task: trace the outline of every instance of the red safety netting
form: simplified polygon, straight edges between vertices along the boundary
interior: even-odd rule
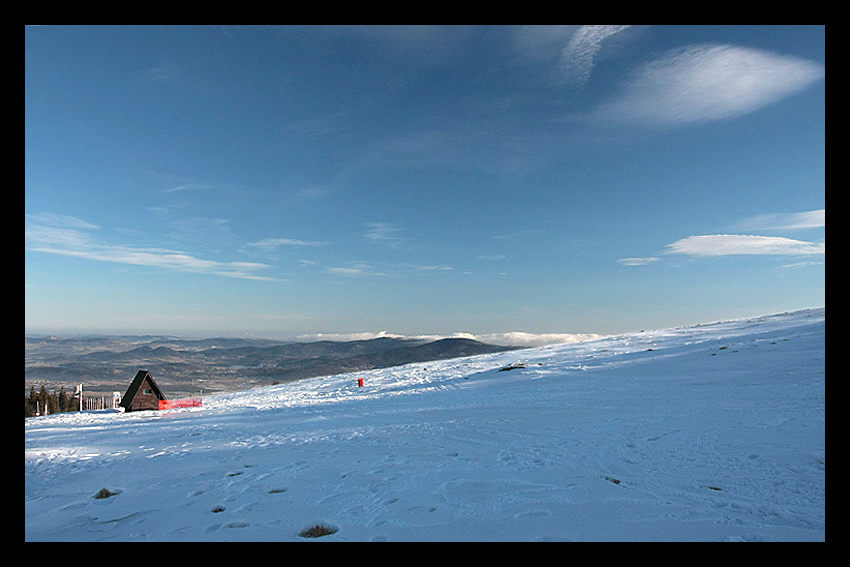
[[[202,398],[187,398],[189,399],[167,400],[160,400],[158,404],[158,409],[163,410],[181,408],[199,407],[202,406]]]

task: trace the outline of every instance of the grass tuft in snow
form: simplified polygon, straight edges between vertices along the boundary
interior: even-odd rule
[[[321,523],[317,523],[301,530],[298,535],[304,538],[317,538],[334,534],[339,530],[335,527]]]
[[[106,488],[102,488],[101,490],[96,493],[93,497],[95,499],[106,499],[119,494],[121,491],[112,491]]]

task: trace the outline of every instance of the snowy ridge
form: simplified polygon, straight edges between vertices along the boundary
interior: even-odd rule
[[[27,540],[124,541],[291,541],[305,528],[320,521],[338,530],[323,539],[340,541],[643,540],[766,541],[825,540],[825,308],[682,328],[633,333],[581,342],[320,378],[204,398],[204,407],[163,412],[59,414],[25,421],[25,534]],[[114,494],[106,498],[92,498],[104,487]]]

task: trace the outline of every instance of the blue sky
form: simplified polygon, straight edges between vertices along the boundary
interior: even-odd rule
[[[188,27],[32,26],[25,29],[25,324],[27,332],[115,332],[288,337],[469,334],[491,338],[513,331],[535,334],[614,333],[770,313],[825,304],[825,26],[683,26],[559,25],[549,26],[451,27],[409,26],[312,27],[214,26]]]

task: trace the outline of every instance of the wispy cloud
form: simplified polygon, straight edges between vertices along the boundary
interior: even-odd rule
[[[341,266],[326,268],[324,271],[329,274],[352,277],[397,277],[410,274],[443,273],[450,272],[454,270],[452,266],[426,264],[404,263],[389,264],[381,266],[375,266],[371,264],[363,262],[349,262]]]
[[[403,264],[397,264],[398,268],[409,271],[418,272],[444,272],[453,271],[452,266],[440,265],[434,265],[426,264],[428,265],[419,264],[405,263]]]
[[[368,241],[376,244],[380,244],[395,249],[400,248],[406,239],[397,235],[402,230],[388,223],[378,222],[364,223],[368,230],[363,236]]]
[[[256,248],[270,253],[280,247],[288,247],[292,246],[297,247],[316,247],[327,246],[329,242],[313,241],[307,241],[285,238],[269,238],[257,242],[249,243],[245,246]]]
[[[667,253],[697,256],[754,255],[806,255],[825,254],[825,243],[810,242],[779,237],[748,235],[733,235],[720,234],[716,235],[691,236],[677,241],[667,246]]]
[[[656,257],[632,257],[628,258],[623,258],[616,261],[622,265],[629,266],[639,266],[648,265],[656,262],[660,259]]]
[[[523,57],[539,60],[549,60],[562,54],[564,49],[564,43],[582,26],[578,25],[516,25],[509,28],[513,38],[515,47]]]
[[[584,86],[588,81],[594,65],[594,58],[602,46],[602,42],[607,38],[628,29],[632,25],[582,25],[576,32],[562,53],[560,61],[560,70],[566,83],[577,86]]]
[[[387,274],[371,265],[366,263],[359,263],[353,262],[343,266],[325,268],[325,271],[330,274],[351,277],[379,277],[386,276]]]
[[[29,250],[40,252],[121,264],[152,267],[180,272],[195,273],[242,279],[274,281],[274,278],[256,275],[256,272],[270,267],[264,264],[247,262],[221,262],[202,259],[180,251],[158,248],[143,248],[119,244],[110,244],[99,241],[90,233],[98,227],[74,217],[48,214],[25,215],[25,247]]]
[[[188,183],[186,184],[175,186],[163,191],[167,194],[179,192],[198,191],[205,191],[223,188],[228,186],[221,184]]]
[[[494,236],[495,239],[512,241],[519,240],[528,236],[542,232],[535,229],[529,229],[527,230],[520,230],[500,235]]]
[[[821,261],[804,261],[802,262],[798,262],[781,266],[781,268],[788,269],[804,268],[805,267],[814,266],[825,265],[825,262]]]
[[[693,45],[673,52],[640,68],[619,98],[603,106],[593,116],[600,120],[658,126],[672,126],[696,123],[702,123],[744,115],[799,91],[825,76],[824,66],[816,62],[755,49],[724,45]]]
[[[736,230],[753,231],[776,230],[789,230],[819,228],[825,227],[825,209],[820,209],[811,211],[796,213],[775,213],[759,215],[745,220],[735,225]]]
[[[25,222],[27,226],[31,225],[42,225],[51,226],[56,228],[77,229],[98,229],[98,226],[87,222],[72,216],[49,213],[40,213],[35,215],[25,214]]]

